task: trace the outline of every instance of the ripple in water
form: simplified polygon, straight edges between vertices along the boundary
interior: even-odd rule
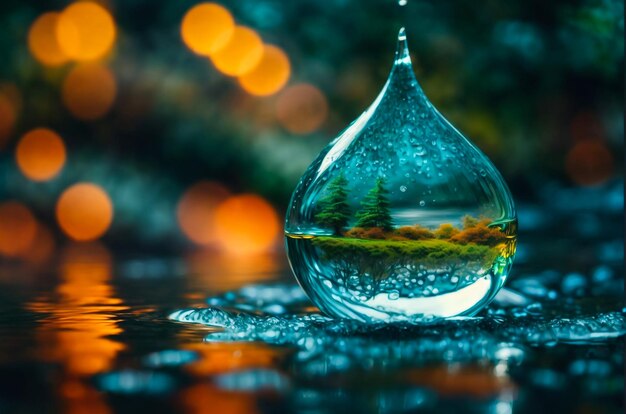
[[[205,342],[226,342],[255,341],[278,346],[288,346],[296,349],[296,362],[301,364],[300,372],[313,376],[356,369],[386,368],[416,366],[435,361],[460,362],[477,360],[514,365],[521,363],[529,347],[552,347],[559,343],[591,345],[613,340],[626,334],[626,319],[623,312],[611,311],[585,314],[581,309],[556,308],[542,305],[517,292],[504,290],[491,308],[480,317],[459,317],[446,319],[431,317],[421,317],[395,323],[368,324],[355,321],[330,318],[318,313],[309,311],[311,305],[298,286],[286,284],[273,285],[252,285],[207,300],[211,307],[198,309],[184,309],[173,312],[168,318],[175,321],[206,325],[217,329],[206,335]]]

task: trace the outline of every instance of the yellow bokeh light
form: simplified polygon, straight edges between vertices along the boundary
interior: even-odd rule
[[[21,203],[14,201],[8,201],[0,204],[0,255],[15,257],[27,252],[33,243],[37,232],[37,223],[35,218],[29,209]]]
[[[87,63],[76,66],[69,72],[64,81],[62,89],[62,96],[64,104],[75,117],[84,120],[94,120],[102,117],[109,111],[115,99],[117,91],[117,86],[115,78],[111,71],[105,66],[95,63]]]
[[[29,30],[28,37],[28,46],[31,53],[36,60],[45,65],[53,67],[62,65],[68,61],[68,58],[61,49],[56,36],[56,31],[59,18],[59,13],[53,12],[49,12],[41,15],[33,22]]]
[[[275,245],[280,228],[278,216],[273,207],[265,200],[258,195],[250,194],[243,194],[228,198],[218,206],[215,212],[215,228],[219,244],[227,253],[245,255],[264,252],[272,249]]]
[[[200,55],[210,55],[218,51],[228,43],[234,31],[235,25],[233,17],[227,9],[217,4],[211,3],[201,3],[191,8],[185,15],[182,21],[181,28],[181,35],[185,44],[194,52]]]
[[[231,76],[241,76],[253,70],[260,61],[263,55],[263,44],[261,39],[254,30],[237,25],[228,43],[222,48],[211,56],[211,59],[216,68],[224,74]]]
[[[239,83],[244,90],[253,95],[262,96],[272,95],[280,90],[287,82],[290,75],[291,69],[288,57],[280,48],[272,45],[265,45],[262,58],[256,66],[249,72],[239,78]]]
[[[96,3],[88,1],[79,1],[68,6],[59,16],[56,28],[56,36],[60,50],[69,58],[80,61],[85,61],[98,59],[104,56],[112,49],[116,36],[116,29],[114,20],[108,10]]]
[[[66,152],[64,143],[60,136],[53,131],[45,128],[37,128],[25,134],[20,140],[17,146],[16,153],[16,161],[21,172],[30,179],[36,181],[45,181],[53,178],[61,171],[66,159]]]
[[[276,114],[279,121],[285,129],[296,134],[305,134],[310,133],[318,129],[321,124],[326,120],[328,112],[328,106],[327,101],[324,95],[319,89],[312,85],[308,84],[298,84],[285,89],[278,98],[276,106]]]
[[[75,240],[80,241],[94,240],[100,237],[108,230],[113,218],[113,205],[107,193],[100,187],[94,184],[88,183],[80,183],[72,186],[64,191],[57,202],[56,209],[56,216],[60,227],[69,237]]]
[[[215,233],[214,218],[215,209],[229,194],[228,190],[218,183],[206,181],[202,181],[193,185],[184,193],[179,202],[177,208],[177,217],[179,225],[184,234],[193,242],[200,245],[208,245],[214,242],[216,237]]]

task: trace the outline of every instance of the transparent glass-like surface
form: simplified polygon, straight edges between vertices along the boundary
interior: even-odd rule
[[[414,75],[403,28],[399,35],[395,61],[386,84],[374,103],[353,123],[324,149],[304,174],[295,190],[287,213],[285,229],[288,256],[296,278],[314,303],[330,315],[363,321],[398,320],[414,320],[424,315],[449,316],[474,314],[488,303],[502,286],[511,268],[516,246],[516,216],[511,195],[501,176],[489,159],[453,127],[426,98]]]

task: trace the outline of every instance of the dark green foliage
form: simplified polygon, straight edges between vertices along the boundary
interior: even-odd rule
[[[389,207],[390,203],[387,197],[388,191],[384,186],[384,178],[381,177],[376,180],[376,184],[367,194],[361,204],[363,208],[356,215],[357,220],[356,227],[370,228],[375,227],[379,227],[386,231],[390,231],[393,227],[392,219],[390,213]]]
[[[348,182],[342,174],[330,182],[327,188],[327,195],[320,200],[321,211],[314,216],[320,225],[332,228],[335,235],[340,235],[343,230],[347,225],[350,218],[351,212],[350,208],[347,202],[347,192],[346,187]]]

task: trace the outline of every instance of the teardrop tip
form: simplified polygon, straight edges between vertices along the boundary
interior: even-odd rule
[[[406,40],[406,32],[404,27],[401,27],[398,34],[398,41],[401,41]]]
[[[406,32],[404,26],[399,30],[398,37],[398,41],[396,53],[396,64],[411,64],[408,48],[406,37]]]

